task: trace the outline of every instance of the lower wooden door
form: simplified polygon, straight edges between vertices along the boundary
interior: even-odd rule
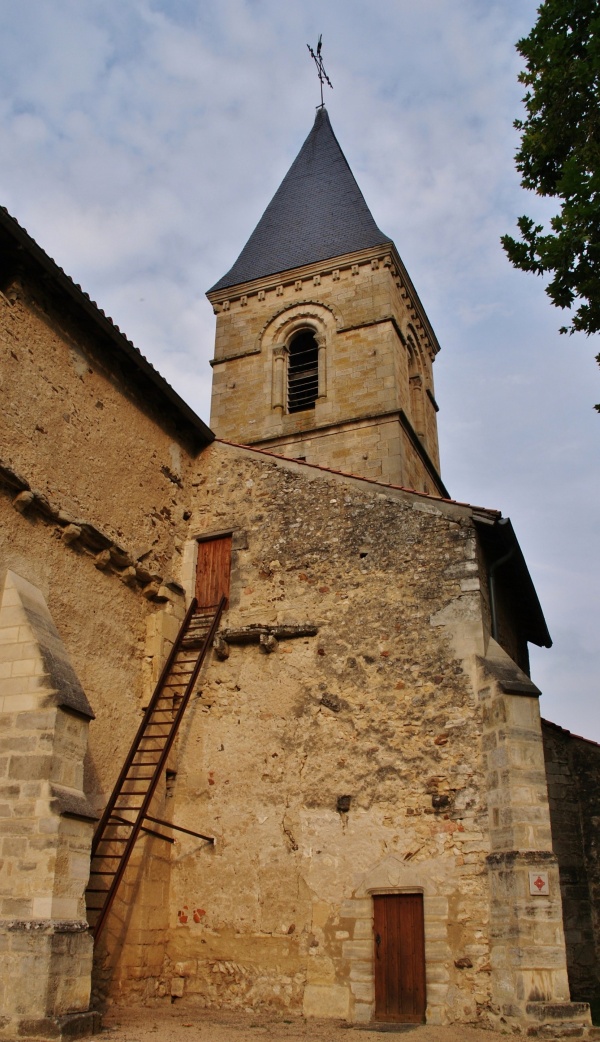
[[[421,1023],[425,1021],[426,1000],[423,895],[419,893],[374,895],[375,1020],[410,1023]]]

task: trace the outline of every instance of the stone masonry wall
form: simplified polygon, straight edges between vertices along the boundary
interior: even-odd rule
[[[456,652],[443,613],[465,615],[464,645],[474,650],[478,601],[474,533],[467,510],[322,475],[300,465],[283,465],[217,444],[206,451],[190,528],[199,535],[231,527],[239,534],[229,609],[221,633],[239,625],[312,622],[318,626],[317,636],[280,641],[269,655],[257,644],[231,645],[228,659],[211,659],[183,729],[173,789],[173,815],[178,824],[216,836],[215,846],[178,836],[172,870],[168,964],[156,987],[204,1005],[291,1008],[367,1022],[373,1015],[372,893],[383,889],[424,891],[429,1022],[484,1018],[490,1014],[489,916],[487,813],[480,748],[481,718],[465,654]]]
[[[327,425],[338,425],[361,418],[378,417],[402,409],[417,428],[435,467],[439,467],[435,410],[427,391],[432,391],[432,351],[406,293],[401,287],[390,256],[369,251],[346,259],[338,268],[306,268],[260,289],[255,285],[237,290],[230,300],[216,302],[217,322],[211,424],[218,436],[240,443],[254,443],[267,439],[293,439],[316,427],[321,428],[322,437],[307,449],[306,460],[405,485],[422,489],[426,474],[412,445],[401,446],[398,438],[380,454],[368,427],[359,427],[351,438],[337,438]],[[295,330],[308,326],[315,330],[319,344],[319,394],[314,409],[288,415],[285,405],[285,346]],[[408,337],[421,343],[416,352],[421,375],[409,383]],[[416,474],[409,473],[404,456],[410,458]]]
[[[65,1018],[89,1029],[94,1019],[89,1010],[92,945],[85,919],[84,889],[87,881],[93,817],[83,792],[83,764],[86,750],[90,709],[40,592],[23,578],[10,571],[3,575],[0,593],[0,722],[2,730],[2,755],[0,759],[0,835],[3,847],[0,862],[0,1035],[58,1036]]]
[[[313,431],[308,435],[299,435],[268,444],[269,451],[290,458],[299,458],[323,467],[357,474],[387,484],[401,484],[407,488],[436,495],[436,484],[424,470],[423,465],[397,415],[393,415],[383,420],[366,421],[352,425],[341,425],[321,431]]]
[[[113,363],[112,373],[88,334],[63,315],[54,315],[36,290],[16,284],[9,298],[0,293],[0,425],[1,459],[44,496],[58,504],[66,517],[94,524],[117,542],[124,542],[134,562],[142,562],[149,572],[168,573],[173,570],[173,556],[184,537],[187,481],[191,461],[184,446],[162,428],[157,419],[135,402]]]
[[[192,461],[184,440],[144,402],[113,359],[109,361],[88,331],[63,310],[56,312],[41,286],[16,282],[0,296],[0,442],[0,565],[14,569],[41,589],[97,717],[91,728],[85,787],[98,806],[102,806],[139,720],[139,712],[152,683],[153,659],[162,652],[157,641],[146,643],[146,619],[165,610],[174,595],[167,582],[179,569],[186,533]],[[94,554],[94,538],[109,547]],[[10,473],[17,475],[17,487],[10,487]],[[83,543],[88,530],[92,533],[91,542]],[[18,495],[19,487],[33,490]]]
[[[55,313],[39,288],[16,283],[0,299],[0,433],[3,447],[0,462],[0,569],[11,568],[42,591],[62,640],[95,713],[85,765],[84,789],[94,810],[102,810],[130,744],[171,633],[177,590],[170,580],[178,567],[185,536],[191,460],[186,444],[166,419],[163,423],[128,383],[115,360],[105,359],[96,342],[67,315]],[[165,923],[154,913],[166,903],[139,886],[135,906],[145,945],[153,941],[162,966]],[[48,958],[36,970],[42,991],[51,967],[73,956],[75,944],[91,947],[86,930],[55,940],[53,930],[43,941],[50,946]],[[104,953],[100,952],[96,996],[103,994],[105,974]],[[131,897],[135,863],[125,882],[123,894]],[[84,888],[89,865],[87,847],[79,886]],[[89,997],[91,963],[88,957],[85,986]],[[129,964],[138,957],[134,941],[129,946]],[[62,830],[76,829],[73,819],[63,820]],[[112,932],[123,942],[123,935],[113,922]],[[113,948],[113,962],[119,958],[121,946]],[[66,866],[57,864],[57,878]]]
[[[564,915],[569,981],[572,998],[590,1002],[596,1014],[600,1009],[600,981],[598,969],[600,958],[600,936],[597,910],[600,886],[600,861],[598,855],[598,823],[600,819],[600,747],[594,743],[586,741],[557,726],[543,721],[544,752],[548,785],[553,846],[558,860]]]

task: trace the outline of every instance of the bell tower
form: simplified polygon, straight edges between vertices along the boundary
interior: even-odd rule
[[[326,108],[320,107],[312,129],[290,169],[231,270],[207,293],[217,317],[211,416],[211,427],[219,438],[261,448],[323,466],[441,496],[448,495],[440,478],[432,366],[439,344],[393,242],[377,227],[332,129]]]

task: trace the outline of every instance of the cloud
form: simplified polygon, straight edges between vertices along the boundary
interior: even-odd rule
[[[301,4],[248,0],[85,0],[6,0],[0,8],[0,200],[120,326],[200,414],[208,420],[214,316],[203,292],[231,266],[309,132],[320,92],[306,46],[323,34],[326,67],[335,87],[326,97],[334,129],[378,223],[397,244],[443,347],[435,366],[443,477],[455,497],[499,508],[511,515],[543,603],[558,650],[534,654],[549,705],[564,706],[563,724],[590,706],[577,693],[592,690],[600,663],[589,632],[600,578],[594,528],[600,504],[597,464],[599,421],[591,407],[600,397],[594,346],[583,338],[558,336],[561,314],[549,305],[541,281],[511,269],[498,241],[522,212],[548,219],[551,207],[520,189],[512,158],[518,141],[512,122],[521,110],[515,42],[535,21],[537,0],[387,0],[367,5],[361,0],[306,0]],[[590,734],[600,739],[600,718],[588,716]]]

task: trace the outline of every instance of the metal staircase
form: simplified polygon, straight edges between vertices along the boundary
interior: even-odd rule
[[[149,814],[150,806],[206,655],[215,636],[226,601],[224,595],[216,607],[198,609],[196,599],[192,602],[164,667],[94,836],[92,844],[90,881],[86,893],[88,919],[95,939],[99,936],[117,892],[140,831],[173,843],[173,838],[150,827],[148,823],[183,832],[213,842],[211,837],[182,828]]]

